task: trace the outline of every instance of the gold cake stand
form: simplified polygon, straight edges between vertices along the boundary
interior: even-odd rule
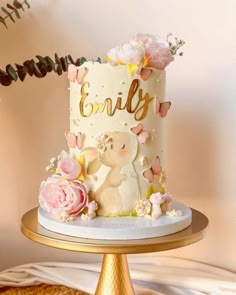
[[[41,244],[48,246],[66,250],[100,254],[104,254],[101,271],[95,294],[96,295],[135,295],[129,272],[126,254],[133,254],[155,252],[173,249],[189,245],[198,241],[204,237],[206,229],[208,225],[208,220],[206,216],[197,210],[192,209],[192,224],[187,228],[177,233],[161,237],[135,240],[101,240],[78,238],[55,233],[44,228],[38,224],[37,213],[37,208],[34,208],[23,215],[21,222],[21,230],[24,235],[30,239]]]

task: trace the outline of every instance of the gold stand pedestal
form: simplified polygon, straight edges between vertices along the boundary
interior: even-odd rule
[[[84,239],[59,234],[49,231],[38,224],[37,208],[34,208],[23,215],[21,223],[21,231],[25,236],[34,241],[42,244],[48,246],[66,250],[89,253],[104,254],[100,276],[96,290],[95,295],[135,295],[130,277],[126,254],[133,254],[163,251],[185,246],[196,242],[200,240],[204,237],[206,229],[208,225],[208,220],[206,216],[197,210],[192,209],[192,224],[187,228],[177,233],[161,237],[136,240],[106,240]]]
[[[95,295],[115,294],[124,295],[135,295],[129,272],[128,266],[127,259],[126,255],[114,254],[105,254],[103,258],[102,267],[101,271],[100,276],[96,290]]]

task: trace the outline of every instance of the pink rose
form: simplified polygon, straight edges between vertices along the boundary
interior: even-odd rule
[[[64,180],[60,177],[56,175],[53,175],[46,180],[41,183],[39,195],[39,202],[41,207],[46,211],[55,214],[60,215],[64,213],[75,216],[79,214],[84,208],[88,203],[87,188],[79,181],[70,181]]]
[[[68,180],[75,180],[80,174],[82,169],[78,162],[77,162],[73,159],[64,157],[59,160],[57,166],[58,170],[58,174],[59,173]]]

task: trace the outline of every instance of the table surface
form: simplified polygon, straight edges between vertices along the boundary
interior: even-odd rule
[[[206,216],[200,212],[192,208],[192,224],[185,229],[177,233],[161,237],[144,239],[130,240],[102,240],[79,238],[55,233],[44,228],[39,223],[38,225],[37,212],[38,208],[34,208],[23,215],[21,222],[21,230],[24,235],[30,239],[41,244],[48,246],[66,250],[91,253],[104,254],[131,254],[155,252],[173,249],[185,246],[196,242],[203,239],[208,225],[208,220]]]

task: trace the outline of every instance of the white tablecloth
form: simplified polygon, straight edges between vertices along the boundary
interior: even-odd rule
[[[129,267],[136,295],[201,295],[205,294],[212,295],[220,294],[225,295],[236,295],[236,274],[226,270],[202,263],[181,258],[167,257],[160,257],[153,254],[128,255]],[[101,267],[101,263],[75,263],[53,262],[43,262],[41,263],[34,263],[17,266],[0,272],[0,287],[7,286],[25,286],[34,285],[42,283],[53,284],[58,284],[82,290],[91,294],[94,293],[98,279]]]

